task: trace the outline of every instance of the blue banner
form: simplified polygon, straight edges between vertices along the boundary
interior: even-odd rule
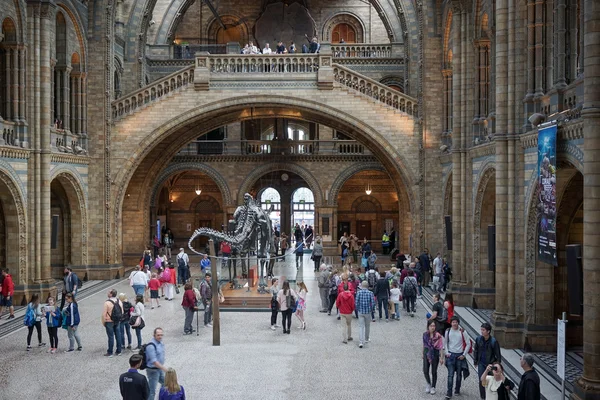
[[[557,262],[556,223],[556,216],[557,212],[556,203],[556,142],[557,126],[553,125],[539,130],[538,135],[538,183],[539,195],[537,200],[538,226],[538,260],[556,266]]]

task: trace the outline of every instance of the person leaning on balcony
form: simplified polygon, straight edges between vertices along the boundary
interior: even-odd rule
[[[269,43],[267,43],[266,42],[265,47],[262,52],[262,54],[272,54],[272,49],[270,47]]]

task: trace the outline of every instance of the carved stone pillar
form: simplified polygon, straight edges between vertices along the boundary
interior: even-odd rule
[[[62,102],[62,109],[64,113],[63,121],[65,130],[70,130],[70,104],[71,100],[70,97],[70,75],[72,68],[67,66],[63,69],[62,90],[62,94],[61,98]]]
[[[81,77],[81,103],[82,111],[81,116],[82,114],[81,121],[81,129],[80,133],[83,137],[87,137],[87,74],[82,72]],[[86,145],[85,147],[87,150],[87,141],[85,141]]]
[[[543,51],[544,45],[543,37],[544,29],[544,22],[543,18],[544,12],[543,8],[544,0],[535,0],[535,77],[535,91],[534,95],[537,97],[542,96],[544,91],[543,83],[544,65],[544,55]]]
[[[556,78],[553,85],[558,89],[566,88],[566,50],[565,46],[566,24],[565,18],[566,4],[566,0],[556,0],[555,13],[555,19],[556,23],[554,31],[555,33],[555,40],[556,44],[555,47],[556,73]]]
[[[4,91],[5,95],[4,102],[5,117],[8,121],[12,119],[12,103],[11,99],[12,95],[12,65],[11,47],[4,47],[4,57],[5,69],[4,73],[5,77],[5,82]]]
[[[11,74],[11,97],[12,121],[19,121],[19,105],[18,107],[19,99],[19,51],[17,45],[11,48],[12,67]]]
[[[18,118],[21,122],[26,120],[26,108],[25,93],[26,81],[25,77],[26,65],[26,50],[25,46],[20,46],[19,51],[19,91],[18,114]],[[23,140],[26,138],[22,138]]]
[[[583,375],[576,382],[572,398],[580,400],[600,399],[600,310],[597,299],[600,288],[600,232],[595,227],[600,215],[600,131],[600,63],[600,3],[596,0],[585,0],[585,23],[583,27],[585,35],[585,51],[584,66],[585,70],[584,93],[584,103],[582,113],[584,121],[584,189],[583,286],[583,307],[584,322],[583,329],[584,335],[583,342]]]
[[[527,88],[526,101],[531,99],[533,97],[535,89],[535,0],[528,0],[527,7],[527,78]]]

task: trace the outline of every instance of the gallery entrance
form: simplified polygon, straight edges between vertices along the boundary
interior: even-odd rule
[[[371,221],[359,220],[356,222],[357,226],[356,232],[357,236],[361,241],[365,238],[370,238],[371,234]]]

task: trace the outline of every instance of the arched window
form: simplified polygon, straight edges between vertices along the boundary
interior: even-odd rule
[[[306,187],[301,187],[294,192],[292,196],[292,225],[298,224],[306,227],[307,225],[314,226],[314,196],[312,191]]]
[[[270,216],[272,222],[273,228],[280,226],[281,200],[280,194],[275,188],[269,187],[262,192],[260,196],[261,207],[266,210],[272,209]]]
[[[338,43],[342,42],[342,40],[346,43],[356,43],[356,32],[354,28],[350,25],[346,23],[341,23],[336,25],[333,29],[331,39],[332,43]]]

